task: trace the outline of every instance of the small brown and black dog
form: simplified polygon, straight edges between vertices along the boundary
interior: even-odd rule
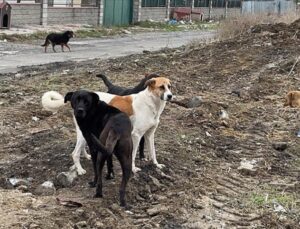
[[[290,91],[286,96],[284,106],[296,107],[300,107],[300,91]]]
[[[67,43],[69,42],[70,38],[74,37],[74,35],[73,31],[66,31],[63,33],[51,33],[48,35],[47,36],[44,44],[40,46],[45,47],[45,52],[47,52],[47,48],[50,43],[51,43],[53,51],[56,52],[55,48],[54,50],[55,45],[61,45],[62,51],[63,52],[64,52],[64,48],[62,47],[66,46],[71,52],[70,48]]]
[[[89,147],[91,153],[94,170],[94,181],[90,182],[91,187],[96,187],[96,192],[95,197],[102,197],[102,170],[106,160],[112,160],[112,154],[114,153],[119,160],[122,170],[122,179],[120,189],[120,206],[126,206],[125,193],[127,183],[131,175],[132,167],[132,153],[133,147],[131,134],[132,130],[132,125],[128,116],[116,108],[111,106],[100,100],[98,95],[95,93],[83,90],[73,92],[68,92],[65,97],[65,103],[70,100],[77,123]],[[112,168],[108,166],[108,170],[112,170]]]

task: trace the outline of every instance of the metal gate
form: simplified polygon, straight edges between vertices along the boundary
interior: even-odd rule
[[[104,26],[110,26],[129,25],[132,21],[133,1],[134,0],[105,0],[104,3],[104,17],[103,22]]]

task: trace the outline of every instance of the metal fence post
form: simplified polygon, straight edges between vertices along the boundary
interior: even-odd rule
[[[169,20],[170,20],[170,0],[166,0],[166,19]]]
[[[103,25],[104,11],[104,0],[97,0],[97,4],[96,2],[98,9],[98,26],[99,26]]]
[[[139,22],[141,21],[141,17],[142,1],[140,0],[133,0],[133,17],[132,22],[135,23]]]
[[[209,20],[211,20],[212,6],[212,0],[209,0],[209,15],[208,16]]]
[[[228,14],[228,0],[225,0],[225,18],[227,18]]]
[[[243,0],[241,0],[240,7],[240,13],[242,16],[243,13],[243,9],[242,11],[243,7]]]
[[[47,25],[48,11],[48,0],[42,0],[41,7],[41,25],[42,25],[46,26]]]

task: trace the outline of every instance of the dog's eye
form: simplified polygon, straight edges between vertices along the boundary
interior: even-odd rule
[[[162,91],[163,90],[165,89],[164,85],[163,85],[159,87]]]
[[[172,86],[170,85],[168,85],[168,87],[170,90]]]
[[[89,105],[88,101],[85,100],[84,103],[84,105],[87,105],[85,106]]]

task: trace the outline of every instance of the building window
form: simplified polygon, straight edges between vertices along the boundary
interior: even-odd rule
[[[209,0],[194,0],[194,7],[209,7]],[[215,8],[224,8],[226,0],[212,0],[212,7]],[[240,8],[241,6],[241,1],[239,0],[228,0],[228,8]]]
[[[166,5],[166,0],[142,0],[142,7],[165,7]]]
[[[209,7],[209,0],[194,0],[194,7]]]
[[[192,3],[192,0],[170,0],[170,6],[173,7],[191,7]]]

